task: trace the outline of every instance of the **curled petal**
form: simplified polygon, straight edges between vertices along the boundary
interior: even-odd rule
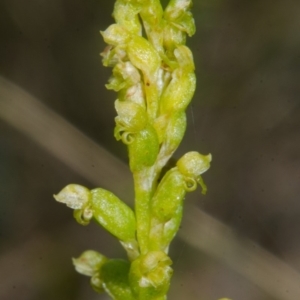
[[[188,193],[189,192],[196,190],[197,186],[197,182],[194,178],[188,177],[186,178],[185,179],[185,189]]]
[[[144,107],[136,103],[129,101],[122,101],[116,100],[115,103],[115,107],[118,114],[118,116],[116,119],[116,123],[124,128],[125,131],[133,132],[137,132],[141,130],[146,127],[147,121],[147,115],[146,111]]]
[[[133,134],[129,132],[124,132],[121,136],[121,138],[122,142],[126,145],[131,145],[129,144],[133,143],[134,139],[135,139]]]
[[[122,133],[124,132],[124,128],[121,126],[117,124],[116,125],[114,129],[114,136],[116,139],[118,141],[122,139]]]
[[[132,143],[135,139],[134,133],[126,131],[125,131],[126,129],[122,126],[120,126],[117,122],[117,124],[114,130],[114,135],[117,141],[121,140],[125,145],[128,145]]]
[[[73,215],[77,222],[82,225],[85,226],[89,224],[91,219],[92,219],[93,215],[93,211],[88,207],[87,207],[83,209],[78,209],[74,210]]]

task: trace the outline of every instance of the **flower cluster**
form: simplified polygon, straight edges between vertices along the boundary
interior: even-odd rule
[[[170,243],[178,230],[182,217],[183,203],[186,193],[195,190],[198,184],[202,187],[202,193],[206,194],[206,187],[201,176],[209,168],[212,157],[195,152],[189,152],[179,159],[175,167],[171,169],[161,178],[161,171],[181,142],[186,128],[186,109],[192,98],[196,85],[192,52],[185,45],[187,35],[192,36],[196,30],[190,9],[192,4],[192,0],[170,0],[166,8],[162,8],[159,0],[116,0],[113,15],[116,22],[101,33],[108,46],[102,54],[104,65],[113,68],[112,75],[106,87],[118,93],[115,105],[116,112],[114,136],[128,147],[130,169],[133,173],[135,192],[135,207],[134,211],[112,193],[100,188],[91,190],[76,184],[67,185],[54,199],[74,209],[74,217],[81,225],[87,225],[92,218],[118,239],[127,252],[129,261],[109,259],[94,251],[85,251],[74,263],[78,272],[91,277],[91,285],[99,292],[105,290],[113,299],[124,300],[161,300],[166,299],[172,273],[171,260],[167,255]]]

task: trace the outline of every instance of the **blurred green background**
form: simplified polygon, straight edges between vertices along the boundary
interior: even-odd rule
[[[198,33],[187,42],[194,53],[198,82],[195,97],[187,112],[189,121],[186,136],[175,158],[188,151],[195,150],[213,155],[212,168],[203,176],[209,188],[207,196],[202,196],[199,190],[187,197],[185,205],[186,211],[180,234],[172,244],[171,251],[175,272],[169,300],[215,300],[224,296],[237,300],[300,300],[300,182],[300,2],[295,0],[279,1],[195,0],[193,9]],[[69,183],[79,183],[92,188],[98,186],[110,189],[119,196],[132,204],[132,190],[130,174],[126,168],[127,154],[124,146],[113,138],[115,94],[106,90],[104,86],[112,70],[102,67],[99,55],[105,46],[99,33],[114,21],[111,17],[114,1],[94,0],[62,0],[42,1],[0,0],[0,7],[0,282],[0,300],[109,299],[106,295],[96,295],[89,286],[87,278],[75,273],[70,259],[87,249],[95,249],[110,257],[125,257],[123,250],[112,237],[94,224],[84,227],[77,224],[73,218],[71,210],[55,202],[52,195]]]

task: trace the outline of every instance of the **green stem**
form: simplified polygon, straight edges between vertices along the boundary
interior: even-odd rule
[[[154,179],[155,179],[153,166],[149,168],[145,168],[141,171],[133,173],[134,180],[135,194],[135,210],[136,218],[137,234],[137,238],[139,245],[141,255],[142,254],[146,254],[148,251],[148,246],[150,227],[150,202],[154,192]]]

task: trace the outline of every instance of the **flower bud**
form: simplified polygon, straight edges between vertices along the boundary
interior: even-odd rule
[[[199,176],[209,169],[212,158],[211,154],[204,156],[197,152],[194,151],[186,153],[182,158],[180,158],[177,163],[177,166],[179,170],[185,178],[186,188],[187,191],[192,191],[196,189],[197,183],[201,186],[202,190],[202,194],[206,194],[207,188],[201,176]]]
[[[159,151],[159,143],[156,131],[149,123],[144,129],[135,134],[132,142],[128,146],[130,164],[130,168],[132,172],[141,171],[143,168],[152,166],[155,162]]]
[[[172,263],[171,259],[162,251],[151,251],[146,254],[141,256],[133,262],[132,262],[130,270],[129,277],[130,284],[136,298],[146,300],[151,300],[155,299],[165,296],[169,288],[170,280],[173,272],[170,266]]]
[[[179,68],[174,70],[172,74],[172,79],[171,81],[162,95],[160,102],[160,108],[161,114],[169,114],[175,111],[184,111],[190,102],[194,93],[196,86],[196,78],[194,72],[188,72],[183,69]]]
[[[137,299],[133,295],[129,282],[128,276],[130,268],[130,263],[127,261],[119,259],[110,260],[103,265],[100,271],[100,277],[103,282],[103,286],[105,290],[113,299],[132,300]]]
[[[151,203],[151,215],[158,219],[162,223],[166,222],[173,218],[176,213],[177,209],[183,205],[182,202],[185,196],[186,192],[184,183],[184,179],[181,173],[176,169],[178,168],[173,168],[167,172],[159,184],[156,191]]]
[[[92,198],[91,202],[92,202],[93,215],[96,221],[101,225],[109,232],[120,240],[123,241],[130,241],[135,240],[135,235],[136,227],[135,216],[131,208],[128,206],[112,193],[106,190],[99,188],[91,190]]]
[[[170,243],[176,234],[179,228],[181,222],[183,210],[183,201],[187,192],[185,179],[176,167],[167,172],[159,184],[151,203],[151,228],[149,238],[149,245],[151,250],[161,250],[167,252]]]
[[[153,80],[155,75],[159,68],[161,63],[161,60],[158,54],[155,50],[151,43],[144,38],[139,36],[133,36],[131,40],[129,41],[127,49],[128,56],[131,62],[136,68],[140,69],[146,78],[143,80]]]
[[[178,111],[173,113],[170,118],[168,124],[166,128],[164,137],[163,142],[163,144],[165,155],[171,155],[177,148],[182,140],[183,137],[186,129],[186,116],[185,112],[181,111]]]
[[[123,130],[134,133],[139,131],[141,130],[146,126],[147,122],[147,114],[145,110],[145,108],[140,105],[130,101],[122,101],[116,100],[115,103],[115,107],[118,114],[118,115],[115,119],[116,122]]]

